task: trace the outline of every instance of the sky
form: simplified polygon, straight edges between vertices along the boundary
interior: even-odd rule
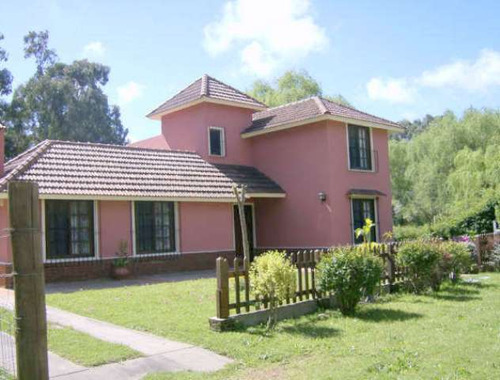
[[[0,32],[6,37],[0,44],[10,54],[6,66],[14,76],[14,87],[26,81],[35,72],[35,62],[23,58],[23,36],[30,31],[48,30],[50,34],[50,47],[55,49],[61,61],[66,63],[85,58],[111,67],[110,79],[104,89],[111,103],[120,106],[124,126],[129,129],[129,140],[134,141],[160,134],[160,124],[145,117],[147,113],[205,73],[244,91],[248,90],[256,79],[273,81],[288,69],[305,70],[321,84],[325,95],[341,94],[358,109],[395,121],[405,118],[413,119],[450,110],[460,114],[469,107],[499,109],[500,102],[500,1],[431,1],[241,0],[168,1],[164,0],[78,0],[0,0]]]

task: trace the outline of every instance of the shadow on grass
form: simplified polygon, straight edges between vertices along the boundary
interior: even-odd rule
[[[450,294],[446,292],[439,292],[431,294],[428,296],[437,300],[451,301],[458,302],[467,302],[481,299],[481,297],[477,296],[473,296],[465,294]]]
[[[315,322],[302,322],[304,323],[299,323],[289,326],[285,326],[281,328],[281,331],[291,334],[305,336],[303,337],[318,338],[328,338],[340,335],[340,330],[331,327],[321,326],[317,326]]]
[[[355,317],[361,320],[371,322],[385,322],[404,321],[423,317],[423,315],[418,313],[408,312],[400,310],[377,308],[371,308],[369,309],[362,309],[358,311],[355,315]]]

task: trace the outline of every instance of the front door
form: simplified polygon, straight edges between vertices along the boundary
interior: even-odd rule
[[[240,220],[238,206],[234,205],[233,207],[234,223],[233,222],[234,227],[235,245],[236,255],[239,257],[243,257],[243,245]],[[246,205],[244,206],[247,229],[247,233],[249,241],[250,255],[250,260],[253,261],[254,239],[253,212],[253,207],[250,205]]]

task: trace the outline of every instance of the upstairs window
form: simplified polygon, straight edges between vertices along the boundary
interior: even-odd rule
[[[370,133],[370,129],[367,127],[353,125],[349,125],[348,128],[349,152],[349,169],[372,171],[372,157]]]
[[[62,259],[84,257],[94,257],[94,208],[93,201],[47,200],[45,204],[46,212],[46,255],[47,259]]]
[[[225,156],[225,148],[224,129],[219,127],[209,127],[209,155],[222,157]]]

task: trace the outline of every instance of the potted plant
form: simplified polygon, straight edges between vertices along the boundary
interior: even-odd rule
[[[128,242],[122,239],[119,243],[118,250],[116,254],[116,259],[114,259],[111,268],[111,277],[118,280],[124,279],[129,277],[131,273],[131,270],[129,265],[129,261]]]

